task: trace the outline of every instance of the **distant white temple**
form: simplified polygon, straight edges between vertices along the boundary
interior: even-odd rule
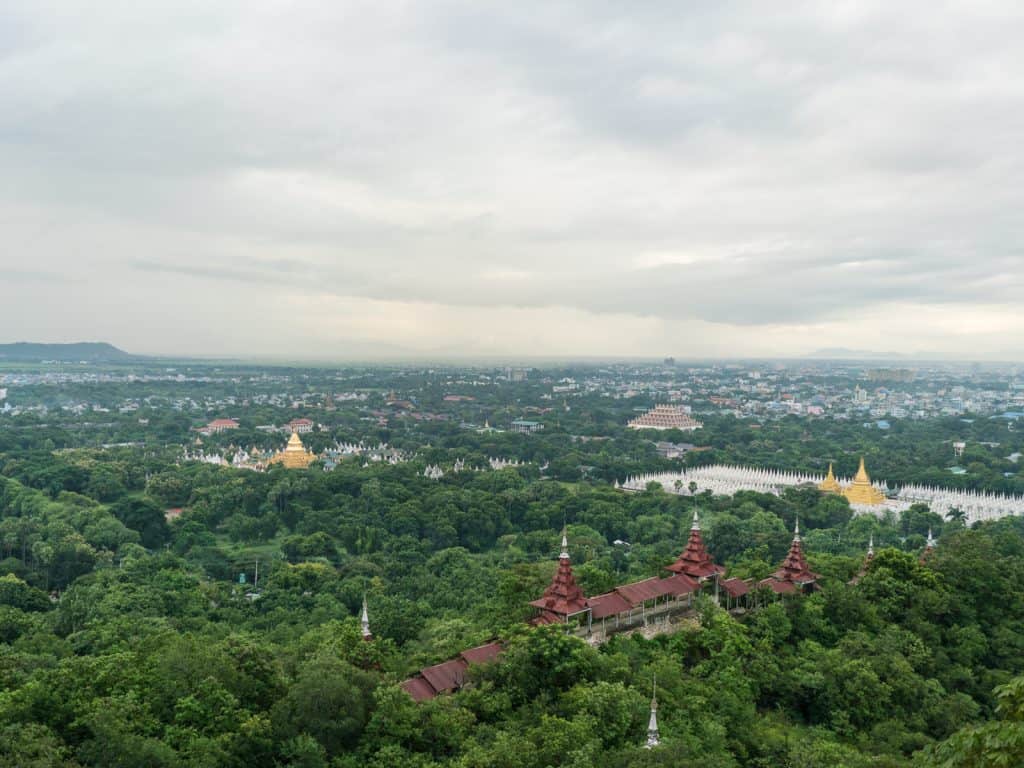
[[[652,473],[631,477],[617,487],[627,491],[644,491],[650,483],[658,483],[666,492],[684,495],[709,491],[714,495],[732,495],[740,491],[751,491],[780,495],[785,488],[830,486],[840,493],[856,484],[859,480],[820,475],[726,465],[714,465],[687,469],[677,473]],[[879,503],[871,504],[850,503],[856,514],[883,514],[886,510],[901,511],[916,503],[926,503],[932,511],[945,518],[954,510],[963,511],[965,524],[1005,517],[1024,515],[1024,496],[1017,496],[913,485],[907,485],[894,492],[884,483],[873,482],[869,485],[879,492]]]

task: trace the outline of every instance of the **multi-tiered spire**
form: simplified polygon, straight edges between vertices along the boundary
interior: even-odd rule
[[[887,500],[884,493],[873,485],[866,470],[864,458],[861,457],[858,471],[850,485],[842,492],[851,504],[874,506],[882,504]]]
[[[365,593],[363,599],[361,613],[361,628],[362,636],[364,641],[371,641],[373,638],[369,623],[367,600]]]
[[[799,518],[795,524],[794,535],[790,549],[780,568],[771,577],[777,581],[789,583],[802,588],[815,583],[819,575],[811,571],[806,561],[802,548],[799,526]]]
[[[657,718],[656,676],[653,682],[652,698],[650,706],[650,715],[645,748],[651,749],[660,745],[660,736]]]
[[[588,603],[573,575],[566,532],[563,527],[558,566],[551,583],[545,591],[541,599],[529,603],[542,611],[537,618],[539,623],[550,621],[552,617],[567,621],[570,616],[584,612],[588,609]]]
[[[683,573],[692,578],[703,579],[718,576],[726,571],[723,567],[715,564],[707,551],[702,538],[698,512],[695,510],[686,548],[676,561],[666,568],[676,573]]]
[[[820,491],[838,494],[842,493],[842,488],[834,475],[832,462],[830,461],[827,474],[824,480],[817,485]]]

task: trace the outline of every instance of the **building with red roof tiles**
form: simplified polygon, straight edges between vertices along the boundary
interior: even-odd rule
[[[531,623],[553,623],[547,620],[537,621],[546,614],[554,616],[567,623],[571,618],[587,614],[589,624],[589,604],[575,580],[572,570],[565,531],[563,530],[558,566],[551,582],[540,599],[529,603],[539,610],[539,616]]]
[[[203,428],[199,430],[208,434],[215,434],[230,430],[239,429],[239,424],[236,420],[228,418],[219,418],[211,421]]]
[[[817,581],[819,574],[812,572],[807,564],[802,548],[802,543],[799,531],[799,521],[797,520],[793,539],[789,552],[778,570],[767,579],[761,581],[758,587],[767,587],[777,594],[782,594],[797,591],[805,592],[817,589]]]
[[[720,581],[721,590],[726,594],[726,608],[730,609],[734,607],[738,607],[741,601],[745,603],[750,590],[750,586],[746,581],[736,578],[729,578]]]
[[[694,515],[686,548],[676,561],[666,568],[675,573],[682,573],[695,579],[702,581],[709,578],[716,578],[725,572],[725,568],[714,563],[703,542],[698,514],[695,509]]]
[[[416,675],[406,680],[400,685],[417,703],[430,700],[441,694],[454,692],[462,688],[467,683],[467,671],[470,665],[492,662],[502,653],[504,647],[498,642],[493,642],[463,651],[458,657],[420,670]]]
[[[315,425],[312,420],[305,418],[297,418],[290,421],[287,426],[293,433],[306,434],[312,432]]]

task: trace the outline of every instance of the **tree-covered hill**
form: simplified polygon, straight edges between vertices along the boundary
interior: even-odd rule
[[[532,466],[425,479],[420,461],[394,466],[344,462],[333,472],[276,470],[263,474],[176,461],[169,454],[113,452],[28,453],[5,463],[0,485],[0,665],[0,766],[373,766],[470,767],[623,766],[929,766],[996,749],[1013,756],[1017,678],[1024,670],[1024,524],[1012,518],[969,530],[920,508],[884,520],[853,516],[843,500],[810,491],[718,498],[618,492],[606,485],[542,480]],[[553,628],[528,630],[526,602],[538,596],[554,571],[558,529],[567,522],[577,579],[588,595],[659,573],[683,548],[694,510],[699,509],[710,552],[736,576],[762,579],[785,554],[798,513],[812,567],[823,575],[821,591],[733,616],[705,601],[695,624],[669,636],[616,638],[596,649]],[[498,636],[507,644],[500,662],[471,669],[473,685],[419,705],[397,686],[409,673]],[[657,676],[662,747],[642,749],[653,677]],[[849,585],[872,535],[879,552],[855,587]],[[363,642],[356,614],[366,594],[375,640]],[[941,537],[937,551],[923,564],[917,559],[929,526]],[[167,522],[167,508],[184,510]]]

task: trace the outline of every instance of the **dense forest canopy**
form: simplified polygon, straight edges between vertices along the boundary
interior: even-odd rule
[[[546,430],[529,435],[464,428],[521,416],[533,384],[471,390],[475,399],[445,406],[448,391],[425,375],[401,385],[415,391],[419,408],[453,408],[450,419],[368,421],[355,409],[310,406],[301,412],[326,427],[302,437],[317,453],[338,441],[387,442],[410,457],[398,465],[347,458],[332,469],[250,471],[181,459],[210,413],[145,406],[128,413],[16,416],[0,427],[0,766],[437,766],[526,768],[552,766],[990,766],[1024,764],[1019,731],[1024,715],[1024,520],[1011,518],[969,527],[919,506],[878,518],[854,515],[846,500],[810,489],[719,497],[615,490],[611,483],[631,475],[718,461],[817,472],[829,461],[850,475],[862,453],[879,478],[1018,492],[1024,489],[1010,455],[1021,439],[998,420],[950,418],[897,422],[884,432],[848,422],[786,418],[756,422],[707,413],[700,433],[661,436],[708,449],[662,459],[648,435],[623,429],[625,418],[646,401],[581,397],[541,416]],[[563,524],[568,534],[575,576],[587,596],[658,574],[681,552],[697,511],[710,554],[734,576],[755,582],[773,572],[790,545],[796,518],[821,589],[730,614],[704,593],[692,621],[671,634],[617,636],[596,648],[558,627],[529,628],[530,606],[552,578]],[[471,685],[418,705],[398,685],[417,670],[497,638],[506,648],[498,661],[469,668]],[[251,444],[280,449],[283,435],[255,429],[296,417],[290,404],[243,405],[238,391],[237,432],[202,437],[206,451]],[[643,749],[655,677],[662,745]],[[964,475],[950,475],[950,440],[965,440]],[[400,377],[388,372],[367,389],[382,401]],[[363,641],[358,615],[365,596],[374,639]],[[80,397],[72,388],[37,386],[55,401]],[[168,382],[146,384],[157,399],[179,397]],[[919,558],[930,530],[940,543],[929,558]],[[487,467],[495,455],[522,462],[497,471]],[[854,585],[870,539],[877,553]],[[192,394],[235,385],[189,382]],[[439,481],[423,476],[427,464],[448,469]],[[477,471],[451,472],[456,460]]]

